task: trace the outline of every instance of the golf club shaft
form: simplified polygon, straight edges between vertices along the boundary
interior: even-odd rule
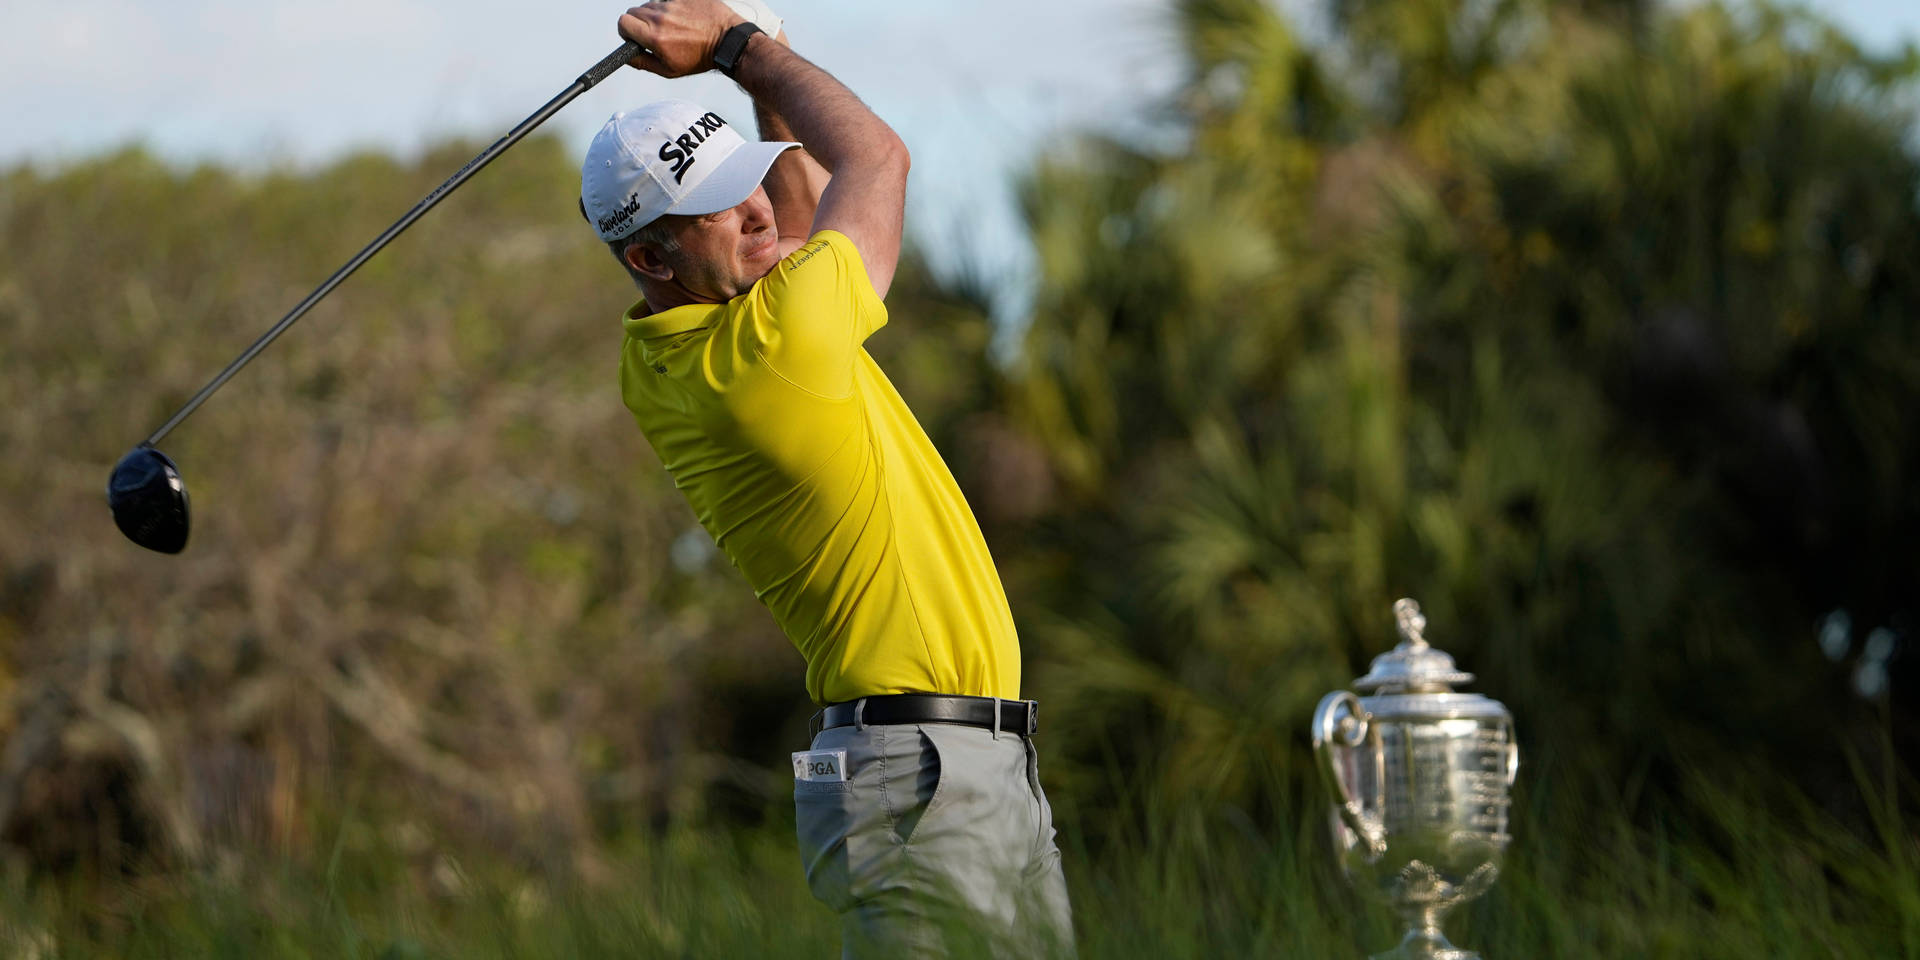
[[[456,188],[579,95],[587,91],[641,53],[641,46],[628,41],[576,79],[574,83],[500,138],[444,182],[326,280],[218,374],[143,442],[147,446],[156,445],[244,366],[357,269]]]

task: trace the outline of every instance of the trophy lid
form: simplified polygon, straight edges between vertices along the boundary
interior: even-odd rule
[[[1472,682],[1474,675],[1457,669],[1452,656],[1429,645],[1423,636],[1426,620],[1416,601],[1404,597],[1393,605],[1402,641],[1392,650],[1373,659],[1369,674],[1354,681],[1354,688],[1364,694],[1450,693],[1453,686]]]

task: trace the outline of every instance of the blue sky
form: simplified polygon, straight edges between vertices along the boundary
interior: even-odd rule
[[[317,164],[362,147],[408,153],[453,134],[490,139],[531,111],[618,43],[611,26],[625,1],[337,0],[320,4],[273,0],[97,0],[7,0],[0,8],[0,163],[53,163],[136,141],[182,163],[209,160],[250,168]],[[960,238],[988,269],[1016,272],[1024,257],[1008,182],[1010,173],[1065,130],[1098,128],[1134,114],[1134,104],[1162,95],[1176,81],[1164,3],[1153,0],[990,0],[882,3],[871,0],[774,0],[798,49],[839,76],[899,130],[914,152],[910,228],[929,246],[948,247]],[[577,101],[549,125],[579,151],[612,111],[666,94],[701,100],[744,122],[746,103],[729,82],[711,77],[669,82],[627,70]],[[1920,3],[1915,0],[1827,0],[1813,4],[1877,47],[1920,36]],[[1301,9],[1311,0],[1282,0]]]
[[[247,167],[316,164],[361,147],[409,153],[453,133],[490,139],[530,112],[619,43],[612,27],[626,0],[529,3],[504,0],[338,0],[322,4],[261,0],[176,0],[170,2],[6,0],[0,11],[0,164],[55,162],[138,141],[179,162],[210,160]],[[796,48],[838,75],[899,130],[915,154],[909,223],[923,241],[938,247],[963,234],[990,268],[1011,269],[1023,258],[1008,184],[1010,171],[1061,129],[1092,127],[1171,87],[1174,79],[1158,3],[1133,0],[884,4],[865,0],[774,0]],[[547,126],[580,151],[613,111],[669,94],[706,102],[738,122],[751,122],[746,102],[729,81],[712,77],[670,81],[625,70],[573,103]]]

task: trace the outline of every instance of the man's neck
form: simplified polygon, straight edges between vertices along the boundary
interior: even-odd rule
[[[696,294],[677,282],[660,283],[642,280],[640,287],[647,314],[656,314],[681,306],[692,304],[716,304],[722,301]]]

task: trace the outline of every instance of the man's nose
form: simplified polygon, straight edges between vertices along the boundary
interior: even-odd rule
[[[741,204],[740,210],[743,229],[747,232],[759,232],[770,228],[772,224],[772,213],[770,205],[755,202],[755,198],[750,198]]]

